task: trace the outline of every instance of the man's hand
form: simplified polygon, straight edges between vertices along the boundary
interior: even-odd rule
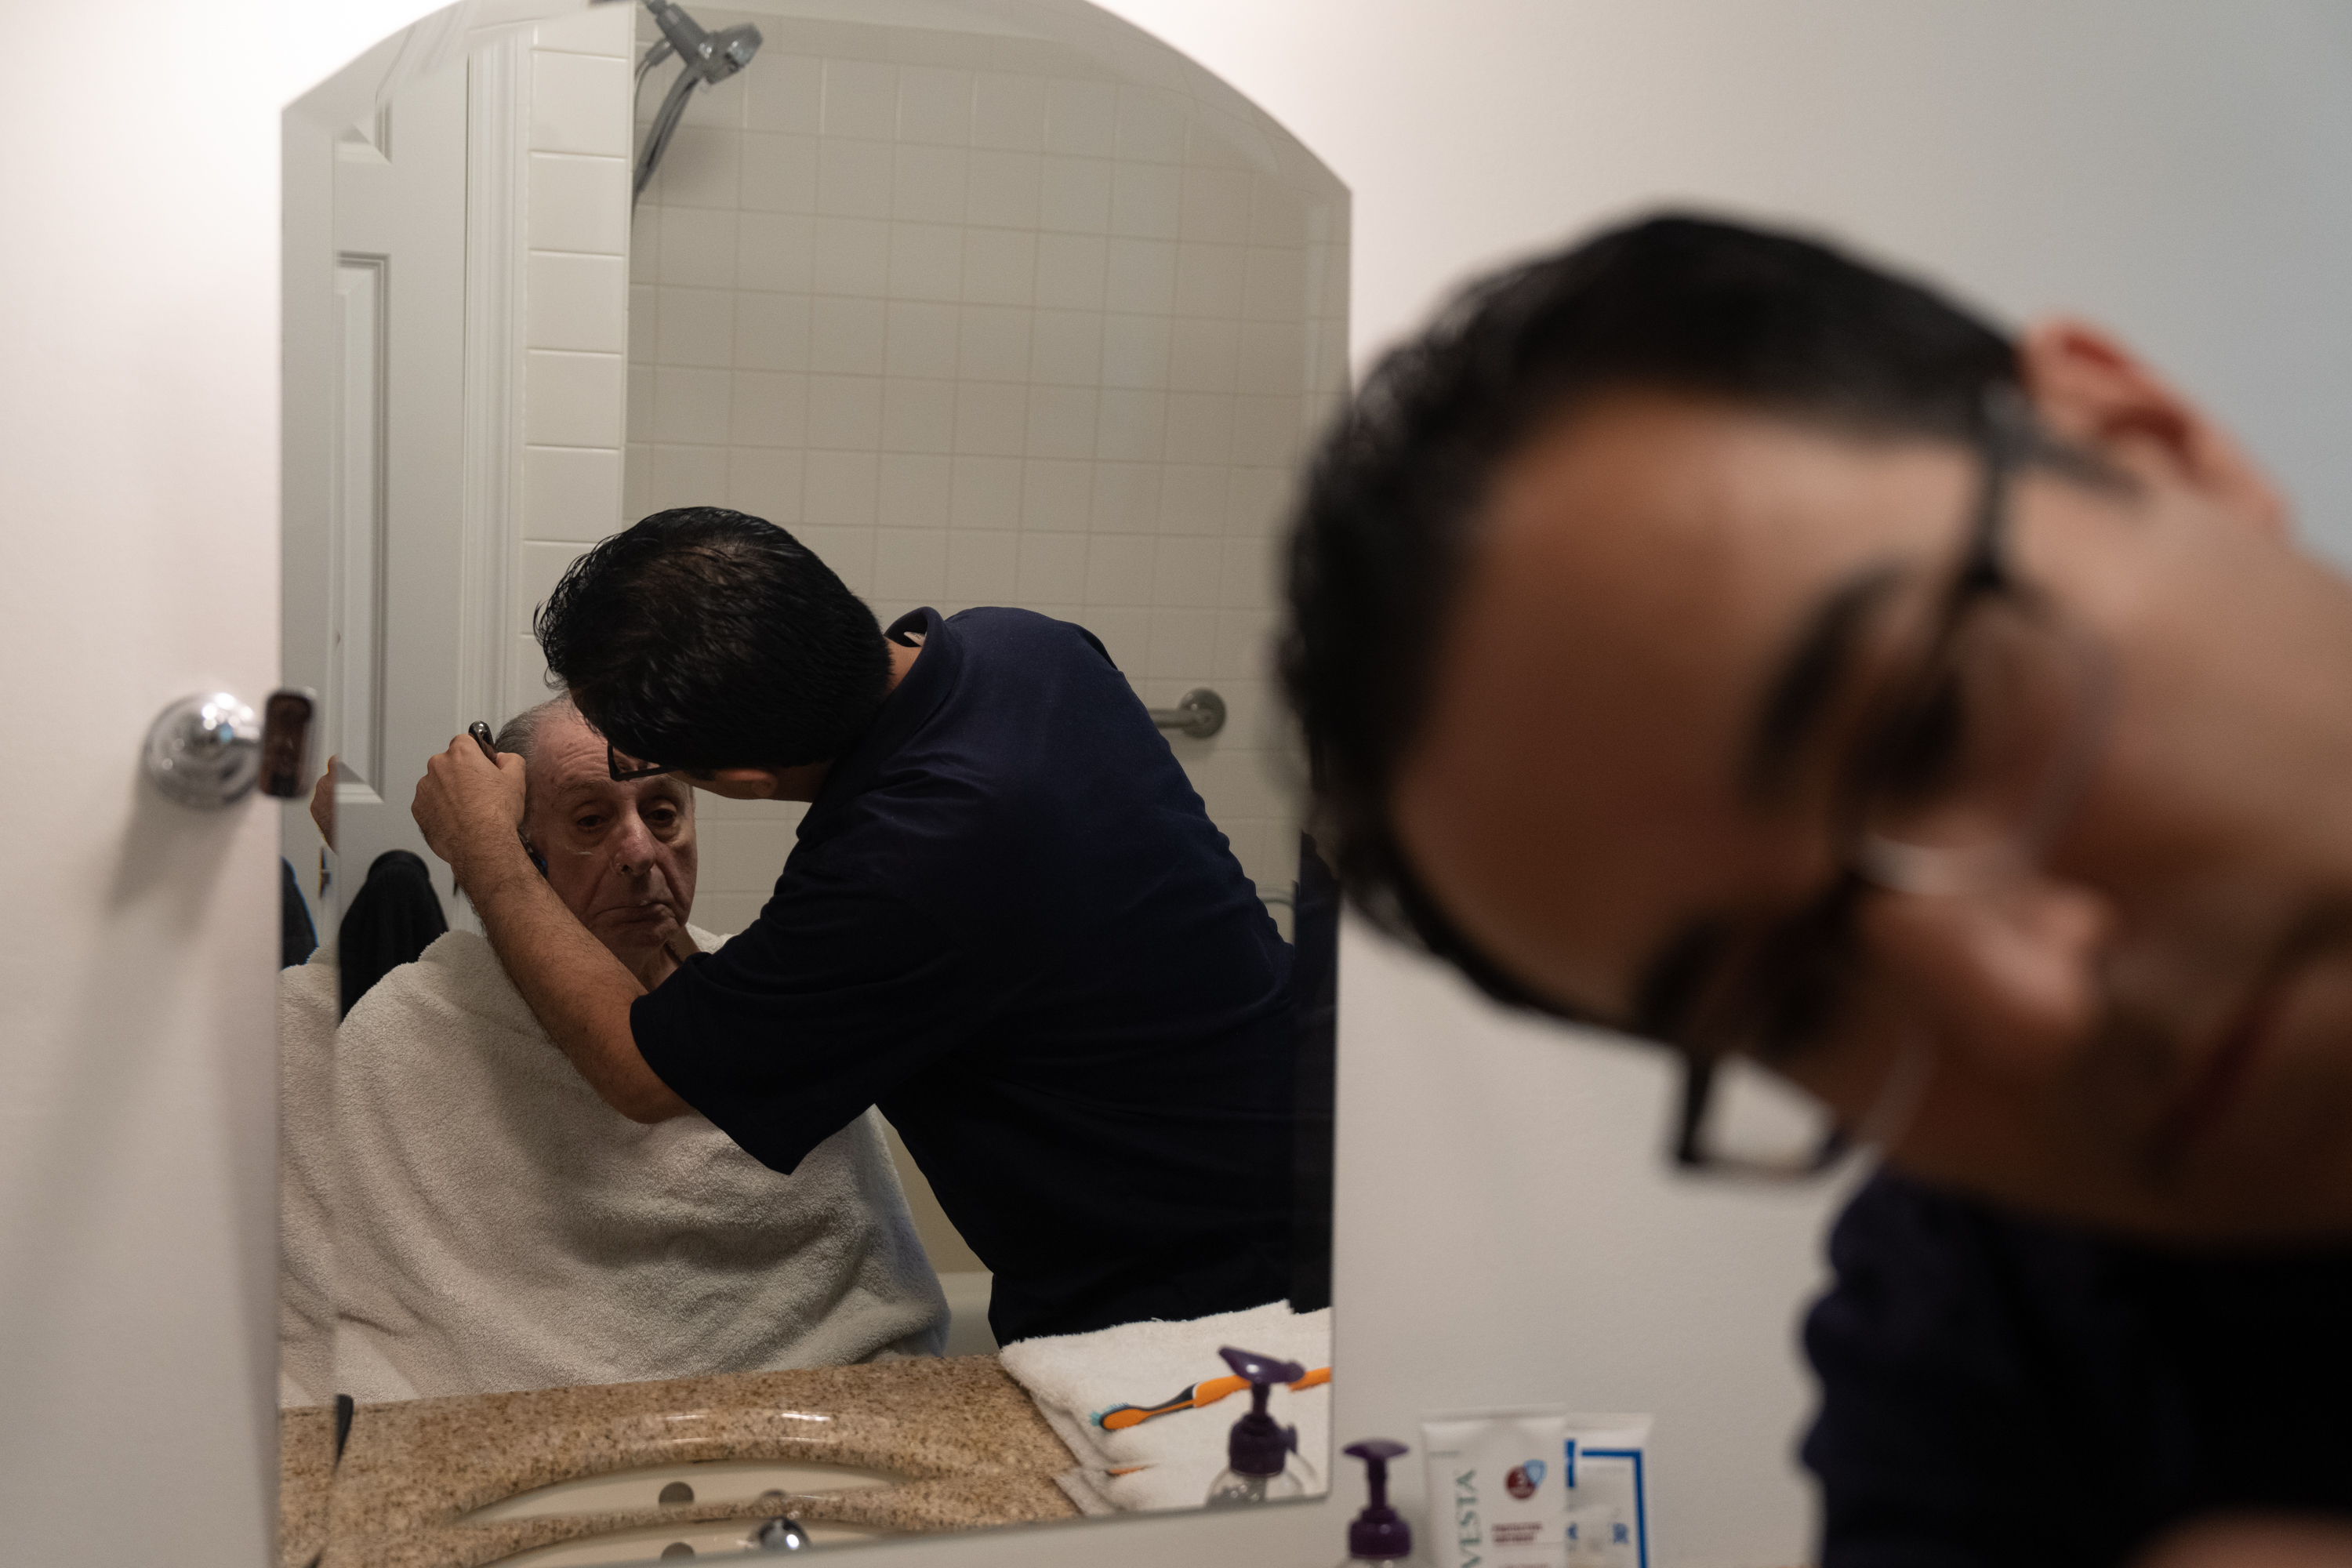
[[[494,857],[518,854],[519,833],[524,816],[526,765],[521,756],[500,752],[494,766],[470,734],[456,736],[447,750],[430,758],[415,794],[412,813],[432,851],[453,868],[460,885],[474,890],[469,870],[496,863]]]

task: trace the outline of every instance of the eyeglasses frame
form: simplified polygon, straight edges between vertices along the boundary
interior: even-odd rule
[[[609,779],[615,783],[627,783],[678,771],[675,766],[664,764],[646,765],[625,769],[620,766],[618,755],[608,739],[606,747]]]
[[[1889,760],[1883,754],[1854,770],[1837,809],[1847,842],[1839,878],[1796,919],[1829,925],[1870,889],[1924,893],[1961,891],[2037,858],[2077,801],[2112,704],[2111,680],[2104,661],[2085,644],[2090,681],[2087,703],[2044,783],[2035,810],[1993,862],[1979,855],[1965,868],[1953,852],[1930,851],[1881,840],[1862,830],[1858,820]],[[1916,710],[1970,608],[1990,595],[2032,594],[2008,569],[2005,555],[2012,482],[2019,469],[2038,457],[2075,458],[2038,432],[2022,396],[2005,387],[1988,395],[1977,443],[1984,471],[1958,566],[1945,590],[1936,626],[1900,699],[1886,703],[1874,730],[1882,753],[1903,728],[1887,721]],[[1924,1089],[1933,1048],[1924,1033],[1915,1033],[1903,1047],[1871,1109],[1852,1130],[1835,1126],[1811,1156],[1780,1163],[1712,1154],[1701,1145],[1722,1053],[1685,1046],[1683,1085],[1675,1129],[1673,1159],[1680,1169],[1758,1181],[1797,1182],[1824,1175],[1864,1143],[1884,1146],[1900,1133]]]

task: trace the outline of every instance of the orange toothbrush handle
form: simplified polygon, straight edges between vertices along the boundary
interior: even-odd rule
[[[1106,1430],[1124,1430],[1157,1416],[1209,1404],[1247,1385],[1245,1380],[1230,1376],[1202,1382],[1186,1389],[1167,1403],[1152,1407],[1122,1406],[1102,1413],[1096,1423]]]
[[[1107,1430],[1117,1431],[1129,1428],[1157,1416],[1187,1409],[1204,1407],[1248,1387],[1247,1380],[1234,1375],[1199,1382],[1165,1404],[1153,1407],[1120,1406],[1105,1412],[1096,1418],[1096,1424]],[[1303,1377],[1285,1386],[1301,1392],[1330,1382],[1331,1369],[1328,1366],[1308,1371]]]

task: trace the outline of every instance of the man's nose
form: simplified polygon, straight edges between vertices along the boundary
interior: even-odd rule
[[[2044,1073],[2089,1036],[2099,1019],[2099,956],[2114,927],[2115,913],[2104,899],[2087,888],[2037,874],[1985,894],[1917,895],[1881,892],[1866,900],[1858,920],[1860,940],[1884,971],[1935,1019],[1947,1044],[1958,1044],[2004,1071],[2030,1074]]]
[[[624,816],[615,826],[610,844],[614,862],[625,874],[642,878],[652,868],[658,843],[642,817],[631,813]]]

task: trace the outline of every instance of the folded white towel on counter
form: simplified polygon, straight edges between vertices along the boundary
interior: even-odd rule
[[[336,1040],[331,1133],[339,1154],[335,1193],[335,1389],[366,1401],[855,1363],[886,1353],[938,1354],[948,1310],[918,1237],[874,1111],[820,1144],[790,1177],[765,1168],[698,1115],[641,1126],[607,1107],[547,1037],[481,937],[454,931],[372,988],[344,1021]],[[693,931],[704,952],[724,940]]]
[[[331,1189],[334,1161],[331,1131],[331,1075],[340,1003],[338,973],[331,940],[305,963],[278,971],[278,1023],[280,1055],[278,1169],[280,1245],[278,1334],[281,1407],[329,1404],[335,1392],[332,1376],[334,1239]]]
[[[1246,1388],[1206,1407],[1172,1412],[1114,1432],[1094,1424],[1099,1413],[1120,1405],[1154,1406],[1201,1383],[1233,1375],[1218,1352],[1228,1345],[1316,1368],[1329,1366],[1330,1315],[1328,1309],[1300,1315],[1280,1301],[1188,1321],[1148,1321],[1085,1333],[1024,1340],[1004,1347],[999,1357],[1078,1461],[1075,1473],[1056,1479],[1084,1512],[1150,1510],[1198,1507],[1226,1462],[1226,1441],[1234,1421],[1251,1407]],[[1268,1412],[1280,1425],[1297,1426],[1311,1496],[1328,1489],[1330,1391],[1327,1384],[1298,1392],[1276,1385],[1269,1399]]]

